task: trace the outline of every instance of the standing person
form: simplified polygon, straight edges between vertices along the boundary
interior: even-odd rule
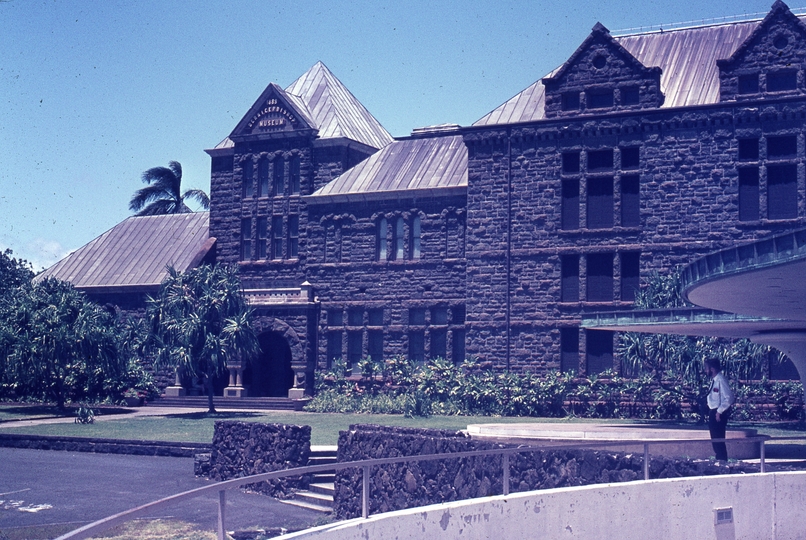
[[[705,364],[706,372],[712,380],[707,399],[707,403],[709,410],[709,419],[708,423],[711,439],[724,439],[726,434],[726,426],[735,398],[726,378],[722,372],[719,358],[707,358]],[[712,446],[715,452],[716,459],[720,461],[727,461],[727,451],[725,442],[712,442]]]

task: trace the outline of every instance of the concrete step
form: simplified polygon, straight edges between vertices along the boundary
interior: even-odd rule
[[[314,503],[309,502],[301,499],[294,498],[279,501],[289,505],[312,510],[327,514],[331,514],[333,510],[332,506],[326,506]]]
[[[335,491],[335,486],[333,482],[312,482],[309,486],[309,491],[318,494],[327,496],[332,504]]]
[[[214,396],[214,406],[218,409],[245,409],[268,410],[301,410],[309,399],[293,399],[277,397],[235,398],[219,396]],[[163,396],[152,402],[156,406],[198,408],[207,410],[208,402],[207,396],[192,396],[170,397]]]

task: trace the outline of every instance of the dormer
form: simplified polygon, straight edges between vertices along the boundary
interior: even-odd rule
[[[748,99],[771,98],[792,95],[802,95],[806,89],[804,78],[804,66],[806,66],[806,25],[792,13],[783,1],[777,0],[768,14],[735,52],[730,58],[716,61],[720,71],[720,101],[730,101]]]
[[[589,36],[566,62],[554,73],[542,79],[546,91],[545,114],[546,118],[656,108],[664,102],[660,87],[661,68],[657,67],[646,67],[612,38],[607,28],[597,22]]]
[[[316,129],[303,103],[286,92],[274,83],[268,86],[235,128],[228,138],[235,142],[287,136],[293,133],[302,134],[316,134]]]

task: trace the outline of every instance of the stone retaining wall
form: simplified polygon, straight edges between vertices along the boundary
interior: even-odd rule
[[[503,472],[501,455],[398,464],[372,468],[370,483],[370,514],[438,503],[499,494],[503,493]],[[616,453],[593,450],[547,450],[513,456],[510,461],[510,492],[639,480],[643,478],[643,455]],[[352,425],[349,431],[340,432],[338,455],[339,462],[401,456],[481,450],[514,446],[471,439],[462,432],[387,427],[372,425]],[[650,478],[667,478],[748,472],[756,472],[757,468],[741,464],[719,466],[712,463],[654,457],[650,460]],[[335,484],[334,513],[339,520],[361,516],[362,471],[358,469],[347,469],[337,472]]]
[[[219,481],[279,470],[307,466],[310,454],[311,427],[305,426],[229,421],[216,421],[209,466],[209,478]],[[295,477],[248,485],[251,490],[281,498],[289,496],[293,490],[308,486],[309,479],[304,477]]]
[[[174,457],[191,457],[201,452],[208,452],[211,445],[200,443],[187,443],[159,441],[122,440],[112,439],[16,434],[0,434],[0,446],[12,448],[104,453],[159,456]]]

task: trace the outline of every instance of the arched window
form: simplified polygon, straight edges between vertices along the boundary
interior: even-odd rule
[[[251,159],[247,159],[242,163],[243,171],[243,185],[242,198],[251,198],[253,195],[254,186],[253,181],[253,163]]]
[[[272,189],[275,196],[284,194],[285,164],[283,158],[277,157],[273,163],[273,184]]]
[[[387,238],[388,224],[386,218],[382,218],[378,223],[376,235],[376,256],[378,261],[384,261],[388,259],[388,242]]]
[[[267,159],[261,159],[258,163],[258,197],[267,197],[269,193],[268,194],[269,180],[269,163]]]
[[[394,247],[393,256],[395,260],[402,260],[405,255],[405,251],[404,246],[405,242],[404,225],[404,221],[402,217],[395,218],[394,233]]]
[[[291,158],[289,165],[289,190],[291,194],[298,194],[300,191],[300,160],[299,156],[295,155]]]
[[[419,216],[415,216],[412,221],[411,232],[411,259],[419,259],[421,256],[421,219]]]

